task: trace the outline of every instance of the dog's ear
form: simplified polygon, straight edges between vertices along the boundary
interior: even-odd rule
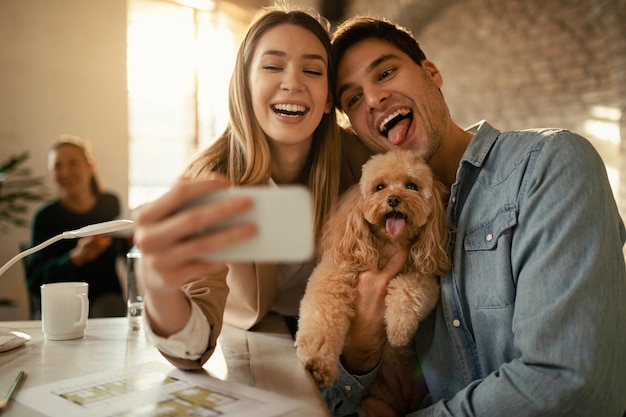
[[[358,183],[346,192],[339,202],[335,210],[330,216],[325,225],[321,249],[322,253],[333,258],[333,263],[338,264],[348,263],[351,268],[369,269],[373,259],[377,259],[375,250],[372,246],[371,235],[362,211],[363,203]]]
[[[426,275],[440,275],[450,268],[450,263],[448,255],[448,232],[446,226],[446,221],[444,200],[448,194],[448,189],[444,184],[435,179],[433,182],[433,194],[430,201],[432,205],[431,215],[427,222],[420,238],[414,244],[411,249],[411,253],[413,261],[417,270]]]

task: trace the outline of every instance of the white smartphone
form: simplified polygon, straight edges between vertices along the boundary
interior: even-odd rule
[[[253,204],[249,211],[209,229],[206,231],[219,230],[244,221],[252,221],[257,224],[258,232],[256,236],[229,247],[204,255],[203,259],[214,261],[255,262],[299,262],[311,259],[314,253],[313,212],[312,196],[309,190],[303,186],[294,185],[277,188],[262,186],[248,186],[234,187],[208,194],[193,202],[188,206],[194,206],[236,195],[245,195],[252,198]]]

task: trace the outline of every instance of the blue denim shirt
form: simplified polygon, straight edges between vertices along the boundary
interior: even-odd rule
[[[434,312],[419,326],[415,342],[430,395],[421,409],[409,416],[534,416],[622,416],[626,408],[626,273],[622,249],[626,234],[607,179],[605,166],[592,145],[582,137],[564,130],[552,129],[499,132],[484,121],[470,129],[475,135],[461,161],[448,203],[447,220],[452,233],[451,270],[441,277],[441,298]],[[340,377],[333,387],[322,389],[322,394],[334,415],[346,415],[356,410],[364,392],[376,375],[377,369],[365,376],[353,376],[340,368]]]

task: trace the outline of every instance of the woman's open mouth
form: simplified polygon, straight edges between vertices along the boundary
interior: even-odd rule
[[[272,110],[277,114],[281,116],[293,117],[297,117],[302,116],[310,110],[306,107],[301,105],[291,104],[276,104],[271,106]]]

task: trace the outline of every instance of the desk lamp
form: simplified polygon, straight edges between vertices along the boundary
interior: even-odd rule
[[[64,232],[45,241],[38,245],[24,251],[15,256],[0,268],[0,276],[14,264],[19,260],[48,246],[57,241],[64,239],[71,239],[109,233],[125,230],[133,227],[134,222],[130,220],[113,220],[110,221],[89,225],[76,230]]]

